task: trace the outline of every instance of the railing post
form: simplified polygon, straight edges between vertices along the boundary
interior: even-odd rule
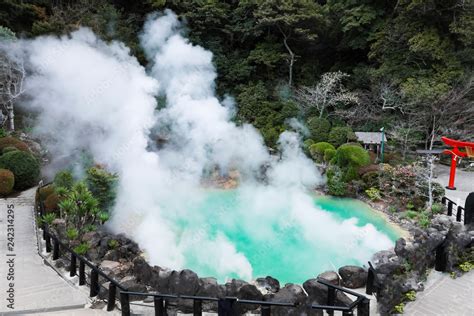
[[[45,238],[46,252],[49,253],[51,252],[51,237],[50,237],[48,232],[47,234],[45,229],[46,236],[45,234],[46,237]]]
[[[452,201],[448,201],[448,210],[447,214],[448,216],[452,216],[452,212],[453,206],[454,203]]]
[[[335,302],[336,294],[336,289],[332,288],[333,287],[328,287],[328,292],[327,305],[330,306],[334,306]],[[330,310],[332,311],[327,311],[328,315],[334,315],[334,311]]]
[[[375,284],[374,286],[375,278],[375,272],[373,268],[371,263],[369,261],[369,266],[367,278],[366,287],[366,294],[371,295],[375,292]]]
[[[91,270],[90,279],[90,297],[94,297],[98,295],[99,293],[99,286],[98,279],[99,275],[97,271],[94,269]]]
[[[461,222],[462,220],[462,213],[464,209],[462,206],[458,206],[457,210],[456,219],[457,222]]]
[[[193,302],[193,316],[202,316],[202,301],[200,300],[196,300],[196,298]]]
[[[122,316],[130,316],[130,309],[129,294],[121,292],[120,293],[120,301],[122,313]]]
[[[222,298],[224,299],[219,299],[218,304],[218,316],[232,316],[236,315],[234,304],[235,303],[235,299],[229,298]]]
[[[57,239],[55,238],[53,238],[53,255],[52,259],[55,260],[57,260],[59,257],[59,243]]]
[[[76,261],[76,257],[74,253],[71,253],[70,266],[70,276],[72,277],[76,275],[77,268]]]
[[[271,316],[271,306],[261,306],[261,316]]]
[[[365,298],[358,304],[357,309],[357,315],[360,316],[369,316],[370,312],[370,300],[366,298]]]
[[[84,285],[85,283],[85,264],[83,260],[80,260],[79,267],[79,285]]]
[[[164,301],[163,298],[157,297],[155,295],[154,300],[155,316],[165,316],[167,315],[166,308],[164,305]]]
[[[445,207],[446,205],[446,201],[447,199],[444,195],[441,200],[441,202]]]
[[[115,306],[116,290],[116,286],[114,283],[110,282],[109,285],[108,294],[108,298],[107,311],[111,311],[114,310]]]

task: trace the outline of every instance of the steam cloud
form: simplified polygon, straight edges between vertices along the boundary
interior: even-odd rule
[[[85,27],[63,38],[40,37],[30,41],[19,41],[10,50],[24,58],[31,72],[27,80],[27,108],[38,113],[35,133],[41,137],[56,158],[56,167],[60,159],[70,161],[79,157],[82,150],[90,152],[96,161],[119,174],[118,198],[109,224],[112,231],[129,234],[146,252],[150,263],[175,269],[198,267],[222,279],[233,276],[249,279],[255,277],[249,254],[238,250],[234,241],[224,234],[224,228],[234,228],[269,247],[287,237],[283,232],[290,226],[291,231],[300,235],[311,252],[323,243],[337,256],[345,253],[344,240],[357,240],[360,251],[353,255],[359,260],[367,260],[374,251],[390,247],[392,242],[371,225],[357,226],[355,219],[341,222],[315,206],[308,189],[323,181],[313,163],[301,152],[298,134],[285,131],[280,137],[281,160],[269,155],[258,132],[250,125],[237,126],[231,122],[234,101],[228,97],[222,102],[215,96],[214,83],[217,74],[212,63],[212,53],[190,43],[182,34],[182,26],[173,12],[166,10],[164,14],[152,16],[145,25],[140,41],[149,61],[149,69],[145,70],[130,53],[129,49],[119,42],[104,43]],[[216,165],[222,174],[234,169],[240,171],[241,183],[235,194],[241,207],[232,210],[216,209],[214,214],[199,211],[197,206],[205,203],[207,192],[200,185],[203,176],[213,171]],[[150,138],[153,130],[153,137],[163,134],[167,141],[158,149]],[[166,98],[166,107],[157,110],[156,96]],[[259,181],[263,166],[267,166],[266,182]],[[216,227],[210,224],[210,217],[219,223]]]

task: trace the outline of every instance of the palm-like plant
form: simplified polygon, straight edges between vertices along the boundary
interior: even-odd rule
[[[59,203],[59,207],[64,218],[75,227],[77,228],[80,233],[84,232],[85,227],[95,224],[97,218],[101,212],[98,207],[98,201],[89,190],[84,182],[78,182],[69,190],[60,190],[64,197],[62,201]],[[100,222],[104,222],[104,218],[100,218]]]

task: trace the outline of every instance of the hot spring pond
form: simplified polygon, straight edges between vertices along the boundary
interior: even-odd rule
[[[259,192],[248,190],[208,190],[198,199],[190,199],[188,207],[193,212],[187,216],[179,215],[179,211],[167,212],[167,220],[173,222],[182,240],[186,239],[186,246],[182,250],[185,260],[183,267],[193,270],[201,277],[214,276],[222,283],[229,278],[251,279],[269,275],[275,277],[282,283],[301,283],[327,270],[334,270],[344,265],[366,265],[374,252],[392,247],[400,235],[400,231],[365,204],[357,200],[320,197],[307,194],[278,193],[265,191]]]

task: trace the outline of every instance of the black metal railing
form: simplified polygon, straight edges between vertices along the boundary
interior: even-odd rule
[[[90,286],[90,297],[95,297],[99,294],[101,285],[99,281],[99,276],[109,282],[107,305],[107,311],[115,310],[117,298],[117,289],[119,289],[119,302],[122,315],[127,316],[131,315],[130,306],[130,296],[147,297],[153,297],[154,306],[148,305],[141,306],[153,307],[156,315],[162,316],[167,315],[169,305],[169,301],[180,299],[193,300],[193,315],[198,316],[202,315],[203,310],[202,305],[203,302],[216,302],[219,316],[232,316],[236,315],[236,308],[239,304],[254,305],[259,305],[262,316],[270,316],[273,308],[306,308],[325,311],[330,315],[334,315],[334,311],[342,312],[342,315],[352,315],[356,309],[358,316],[368,316],[370,313],[370,300],[365,296],[359,293],[332,284],[319,278],[318,282],[328,287],[327,305],[312,304],[307,306],[290,303],[250,300],[241,299],[234,297],[222,297],[224,298],[157,293],[146,293],[129,291],[114,279],[109,276],[93,263],[83,256],[77,253],[67,245],[62,242],[50,231],[48,226],[44,221],[40,221],[39,224],[43,231],[42,236],[45,242],[46,253],[52,252],[52,261],[59,259],[60,255],[66,253],[69,261],[69,272],[71,277],[78,275],[80,287],[86,284]],[[335,305],[337,295],[337,291],[357,297],[349,306],[341,306]],[[40,200],[36,207],[37,215],[41,218],[46,214],[43,201]],[[86,274],[86,267],[90,268],[90,274]],[[89,278],[89,283],[87,283],[87,275]]]
[[[108,290],[107,311],[111,311],[114,310],[116,304],[117,288],[121,291],[127,291],[127,289],[121,285],[85,257],[76,252],[67,245],[60,241],[59,238],[49,231],[48,225],[43,220],[39,224],[43,231],[42,237],[45,242],[46,253],[52,253],[52,260],[55,261],[59,259],[61,254],[66,254],[66,259],[69,263],[69,274],[71,277],[78,276],[80,286],[88,284],[90,288],[89,297],[96,297],[99,293],[101,287]],[[41,218],[45,215],[44,204],[40,200],[37,206],[37,215]],[[103,287],[99,281],[99,276],[106,280],[109,284],[108,288]],[[86,267],[89,267],[89,273],[86,273]],[[86,275],[89,279],[89,283],[87,283]]]
[[[456,203],[445,196],[444,196],[441,201],[443,205],[447,207],[447,215],[450,216],[455,216],[457,222],[462,222],[466,225],[465,211],[464,207],[461,206],[456,204]]]
[[[170,300],[184,299],[193,301],[193,316],[202,316],[202,303],[206,301],[209,302],[217,302],[218,316],[234,316],[239,305],[258,305],[260,308],[260,316],[270,316],[273,308],[305,308],[326,311],[329,315],[333,315],[337,311],[342,312],[342,315],[353,315],[355,309],[358,315],[365,316],[369,315],[370,305],[370,300],[363,295],[358,293],[332,284],[320,279],[318,282],[328,287],[327,305],[312,304],[307,306],[303,305],[297,305],[294,303],[289,303],[265,301],[240,299],[235,297],[225,297],[221,298],[184,295],[177,295],[154,293],[146,293],[127,291],[120,291],[120,301],[122,309],[122,316],[130,316],[130,296],[147,297],[153,297],[154,304],[148,307],[153,308],[156,316],[163,316],[167,315],[167,308]],[[335,305],[337,290],[356,297],[355,301],[348,306],[341,306]]]

